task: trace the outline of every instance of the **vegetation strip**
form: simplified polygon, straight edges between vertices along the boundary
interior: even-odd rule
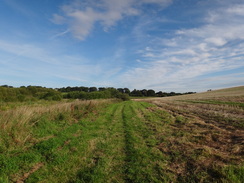
[[[2,112],[1,125],[3,121],[5,126],[1,130],[0,137],[0,182],[6,183],[11,182],[65,182],[69,183],[88,182],[240,182],[243,178],[243,148],[241,131],[235,134],[227,129],[220,128],[216,122],[209,124],[195,114],[188,114],[185,109],[177,114],[177,110],[183,109],[175,103],[171,108],[165,103],[155,105],[145,102],[106,100],[95,100],[93,101],[78,101],[56,104],[50,103],[50,106],[31,108],[25,111],[21,106],[15,110],[20,110],[23,117],[17,122],[18,116],[8,111]],[[13,129],[18,124],[18,132]]]

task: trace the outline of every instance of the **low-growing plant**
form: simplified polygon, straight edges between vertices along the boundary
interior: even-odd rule
[[[175,117],[175,123],[183,124],[187,122],[187,119],[184,117],[179,115]]]

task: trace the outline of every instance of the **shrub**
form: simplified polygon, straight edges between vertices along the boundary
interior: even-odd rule
[[[117,98],[122,100],[125,101],[130,100],[130,98],[128,94],[123,93],[119,93],[118,95],[117,93]]]

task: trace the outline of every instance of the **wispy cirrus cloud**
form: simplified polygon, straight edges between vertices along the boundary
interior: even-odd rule
[[[53,58],[55,57],[48,56],[51,54],[44,49],[39,47],[32,44],[26,44],[28,43],[22,44],[15,43],[4,41],[5,40],[0,40],[0,51],[3,51],[12,54],[14,58],[22,57],[26,58],[40,61],[46,63],[54,64],[58,64],[60,62],[56,59]]]
[[[206,88],[242,83],[243,79],[244,59],[244,13],[244,3],[240,0],[205,0],[193,1],[159,0],[84,0],[58,1],[53,2],[45,1],[36,2],[19,6],[17,0],[4,0],[6,8],[1,6],[3,15],[1,20],[4,24],[0,41],[0,72],[6,81],[11,80],[15,81],[22,77],[27,81],[32,79],[34,84],[34,78],[38,81],[46,80],[52,82],[52,86],[63,85],[90,85],[138,88],[136,89],[151,88],[157,90],[178,91],[198,90]],[[46,18],[51,16],[52,25]],[[72,39],[63,35],[71,35],[75,38]],[[30,16],[32,11],[35,16]],[[90,40],[84,41],[90,36]],[[35,23],[29,25],[29,22]],[[29,21],[26,21],[27,16]]]
[[[103,64],[91,62],[90,60],[81,56],[74,55],[68,54],[55,54],[52,49],[47,48],[39,46],[32,44],[27,44],[11,42],[0,40],[0,72],[5,78],[3,83],[8,81],[9,77],[14,78],[22,79],[22,83],[21,85],[38,84],[46,83],[45,86],[50,86],[63,87],[62,83],[55,83],[55,80],[62,80],[65,84],[70,83],[70,85],[78,85],[75,83],[83,83],[80,85],[85,85],[89,86],[93,85],[98,86],[96,85],[102,86],[103,83],[106,86],[112,86],[112,83],[107,80],[117,73],[121,69],[118,67],[113,68],[108,64]],[[13,82],[17,85],[21,82]]]
[[[67,25],[69,30],[70,30],[74,37],[80,40],[85,40],[88,35],[93,31],[95,25],[98,23],[102,26],[104,31],[107,31],[119,21],[126,17],[133,16],[137,16],[143,13],[139,7],[145,4],[155,4],[160,7],[164,7],[170,4],[173,0],[144,0],[140,1],[134,0],[103,0],[99,1],[91,0],[81,1],[77,0],[67,5],[63,5],[61,8],[61,14],[54,14],[52,20],[55,24],[63,24]]]
[[[203,16],[203,21],[200,25],[193,28],[175,30],[169,38],[162,38],[159,36],[151,36],[152,42],[153,44],[148,45],[144,50],[140,50],[141,56],[140,60],[145,62],[137,67],[130,70],[121,77],[121,81],[128,84],[129,87],[140,88],[156,88],[160,90],[161,85],[163,90],[165,86],[176,86],[178,83],[178,88],[185,88],[198,89],[200,84],[196,78],[212,73],[231,70],[240,68],[244,68],[244,21],[243,23],[244,17],[244,3],[238,3],[236,4],[229,4],[225,6],[221,6],[217,9],[205,12]],[[244,83],[244,78],[238,78],[239,84]],[[218,80],[216,80],[216,87],[218,84]],[[230,83],[229,79],[225,81]],[[232,79],[236,79],[235,77],[231,77]]]

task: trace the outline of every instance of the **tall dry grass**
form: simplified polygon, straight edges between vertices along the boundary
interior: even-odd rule
[[[12,148],[16,148],[16,146],[23,147],[25,143],[32,138],[33,134],[32,132],[32,128],[41,118],[44,115],[48,116],[48,119],[52,121],[58,116],[56,115],[65,114],[69,114],[70,118],[67,122],[70,120],[76,120],[72,118],[72,114],[76,109],[83,110],[86,106],[87,111],[90,106],[90,108],[94,107],[103,103],[111,102],[113,100],[93,100],[87,101],[75,100],[77,101],[67,102],[63,101],[63,102],[48,105],[48,106],[44,105],[34,106],[22,106],[4,111],[0,111],[0,152],[2,148],[10,150]]]

